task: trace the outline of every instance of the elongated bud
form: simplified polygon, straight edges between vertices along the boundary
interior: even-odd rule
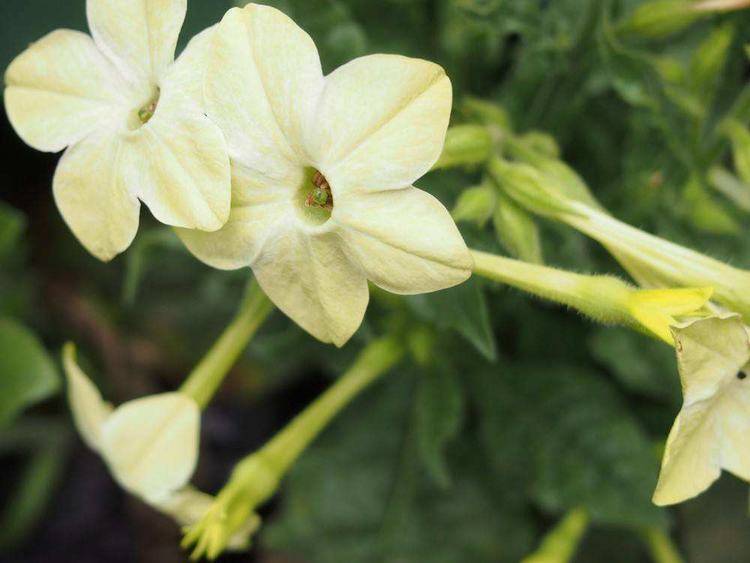
[[[630,17],[622,26],[622,31],[654,39],[663,38],[683,30],[699,19],[704,13],[695,9],[690,0],[653,0],[638,6],[633,12]]]
[[[442,154],[433,169],[456,167],[471,167],[484,163],[493,153],[494,145],[491,133],[486,127],[479,125],[458,125],[448,129]]]
[[[532,263],[543,263],[543,257],[539,227],[530,215],[502,193],[496,194],[497,202],[492,218],[496,235],[500,243],[511,256]]]
[[[463,100],[461,107],[462,112],[468,117],[485,125],[493,127],[503,132],[508,132],[512,131],[513,126],[509,115],[505,109],[498,104],[478,98],[468,97]]]
[[[483,227],[492,216],[495,209],[497,197],[497,191],[492,183],[486,180],[480,185],[465,189],[460,195],[454,208],[451,213],[456,222],[465,221],[474,223],[479,227]]]
[[[750,185],[750,129],[735,121],[726,121],[722,126],[723,131],[730,139],[734,164],[737,174],[743,182]]]

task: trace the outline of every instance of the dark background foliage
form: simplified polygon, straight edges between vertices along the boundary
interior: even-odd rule
[[[595,326],[574,314],[501,287],[474,281],[440,294],[398,299],[376,291],[364,325],[343,351],[319,345],[277,312],[246,352],[203,419],[201,462],[194,481],[208,491],[218,490],[236,460],[260,445],[325,387],[371,337],[396,328],[423,335],[434,345],[428,361],[407,361],[356,400],[301,459],[276,500],[262,510],[266,523],[251,554],[227,555],[222,561],[303,562],[463,562],[518,561],[569,508],[585,506],[593,520],[575,562],[641,562],[649,558],[641,532],[654,527],[669,532],[689,562],[712,563],[750,560],[746,485],[727,475],[704,496],[671,510],[656,509],[649,500],[657,476],[659,451],[680,402],[679,383],[670,349],[631,332]],[[742,46],[750,40],[750,18],[744,13],[710,17],[665,38],[623,37],[629,51],[614,49],[605,23],[623,21],[641,2],[634,0],[283,0],[275,2],[315,38],[327,71],[361,54],[384,51],[428,58],[443,64],[454,82],[458,123],[464,95],[480,96],[504,105],[517,132],[540,130],[555,136],[565,159],[580,172],[606,207],[622,220],[742,266],[750,266],[747,197],[725,198],[706,179],[711,165],[731,166],[726,144],[711,128],[746,86],[748,65]],[[76,436],[63,398],[56,357],[66,339],[78,342],[84,363],[114,403],[176,386],[232,315],[250,271],[214,272],[190,257],[169,230],[159,226],[144,210],[140,235],[127,253],[106,266],[88,255],[67,230],[51,199],[51,179],[58,156],[39,153],[25,146],[4,119],[0,132],[0,444],[3,510],[0,531],[1,560],[12,562],[182,562],[177,527],[117,488],[102,463]],[[4,66],[30,42],[57,27],[85,29],[84,0],[3,0],[0,4],[0,63]],[[586,272],[623,273],[599,246],[557,225],[539,222],[547,262]],[[480,181],[479,171],[429,173],[419,184],[451,206],[463,189]],[[701,74],[693,55],[707,36],[724,25],[733,31],[722,65]],[[231,4],[228,0],[191,0],[183,40],[216,21]],[[461,225],[468,243],[502,253],[492,229]]]

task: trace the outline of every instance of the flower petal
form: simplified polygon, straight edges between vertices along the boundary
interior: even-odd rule
[[[433,196],[413,186],[404,189],[372,193],[346,194],[336,201],[333,216],[342,227],[342,237],[347,243],[347,252],[363,269],[371,281],[383,289],[400,294],[412,294],[434,291],[460,284],[471,275],[473,260],[455,224],[444,206]]]
[[[215,268],[229,270],[250,266],[254,263],[270,234],[283,221],[295,221],[290,215],[290,190],[287,186],[301,181],[301,170],[291,178],[269,179],[235,163],[232,167],[232,205],[228,221],[220,230],[212,232],[183,229],[177,229],[176,232],[186,246],[198,259]]]
[[[197,463],[200,419],[200,409],[193,399],[179,393],[165,393],[131,401],[117,408],[104,425],[102,431],[101,453],[109,465],[116,479],[128,490],[153,503],[162,502],[189,480]]]
[[[343,252],[337,234],[332,232],[316,233],[306,232],[287,223],[286,227],[273,231],[253,267],[256,278],[264,291],[277,307],[303,328],[320,340],[342,346],[360,326],[368,303],[369,294],[365,277],[349,260]]]
[[[201,108],[205,107],[203,96],[203,88],[208,59],[213,41],[216,25],[204,30],[192,38],[175,62],[166,71],[161,83],[161,103],[169,102],[170,98],[175,96],[186,97],[193,101],[196,107]]]
[[[155,115],[147,124],[126,137],[124,142],[123,169],[124,182],[148,207],[157,220],[168,225],[210,231],[218,230],[228,220],[231,195],[230,165],[224,139],[220,131],[195,105],[190,98],[168,97],[160,101]]]
[[[659,505],[674,504],[693,497],[709,487],[725,469],[746,480],[750,480],[750,451],[747,447],[747,437],[750,433],[750,386],[746,380],[736,377],[750,359],[750,341],[739,314],[704,318],[675,326],[673,332],[684,396],[684,404],[671,430],[666,446],[659,480],[654,496],[654,502]]]
[[[323,78],[317,51],[311,38],[283,13],[273,8],[250,4],[243,9],[236,8],[229,10],[218,27],[207,71],[205,93],[209,116],[219,125],[227,140],[231,157],[247,167],[270,176],[277,170],[289,167],[291,163],[303,164],[304,154],[301,137],[304,124],[311,120],[311,115],[323,86]]]
[[[24,142],[41,151],[56,152],[79,141],[101,124],[119,119],[124,120],[127,109],[125,102],[128,90],[114,67],[98,50],[89,36],[81,32],[58,29],[33,44],[13,61],[6,72],[5,106],[11,123]]]
[[[57,205],[66,222],[81,243],[97,258],[106,261],[123,251],[130,245],[137,232],[139,220],[139,201],[127,191],[121,177],[121,162],[122,145],[119,136],[98,132],[67,149],[57,167],[53,181],[53,190]]]
[[[326,78],[326,85],[319,106],[316,124],[310,135],[311,150],[325,175],[335,189],[364,188],[371,190],[398,189],[410,185],[430,169],[441,153],[450,116],[452,100],[451,83],[441,66],[422,60],[393,55],[372,55],[356,59],[337,69]]]
[[[103,400],[98,390],[77,364],[75,346],[71,343],[67,343],[63,349],[63,365],[68,383],[67,394],[75,424],[85,443],[95,451],[99,451],[101,440],[101,430],[104,423],[113,411],[112,405]]]
[[[156,85],[167,66],[173,62],[177,41],[187,12],[187,0],[87,0],[87,15],[90,29],[95,42],[99,48],[133,84],[147,84]]]

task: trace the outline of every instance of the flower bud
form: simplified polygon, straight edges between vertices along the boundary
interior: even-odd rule
[[[532,263],[543,263],[543,257],[539,229],[536,223],[530,215],[502,193],[498,193],[496,207],[492,217],[496,235],[500,243],[511,256]]]
[[[660,39],[685,29],[701,17],[702,13],[694,9],[689,0],[653,0],[638,6],[623,26],[623,30],[647,38]]]
[[[451,214],[456,222],[463,221],[473,222],[479,227],[483,227],[492,216],[496,205],[496,190],[490,181],[484,181],[482,184],[472,187],[466,189],[461,193]]]
[[[492,136],[486,127],[479,125],[458,125],[448,129],[442,154],[433,169],[456,167],[460,166],[469,167],[481,164],[491,156],[494,146]]]

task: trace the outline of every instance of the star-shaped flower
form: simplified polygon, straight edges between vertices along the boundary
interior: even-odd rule
[[[218,230],[228,218],[231,191],[229,164],[225,142],[219,129],[204,115],[200,93],[204,58],[211,34],[210,29],[195,37],[178,60],[174,61],[175,47],[186,12],[187,0],[87,0],[87,14],[92,37],[73,30],[57,30],[38,40],[12,62],[6,73],[5,105],[11,124],[26,143],[41,151],[56,152],[67,147],[54,175],[53,188],[56,202],[66,222],[85,247],[99,259],[108,260],[129,247],[138,229],[140,200],[144,202],[158,220],[169,225],[206,230]]]
[[[746,328],[739,315],[725,315],[701,319],[676,326],[673,330],[684,399],[683,406],[677,417],[668,437],[658,484],[653,499],[657,505],[667,505],[681,502],[697,495],[705,490],[720,476],[722,468],[750,482],[750,379],[746,378],[750,357],[750,342]]]
[[[233,269],[250,265],[262,288],[279,308],[320,340],[342,345],[360,325],[368,302],[367,279],[392,293],[411,294],[432,291],[459,284],[470,276],[473,261],[449,213],[436,198],[410,185],[429,170],[440,156],[450,115],[452,99],[451,85],[442,68],[426,61],[391,55],[373,55],[356,59],[324,77],[316,48],[311,38],[284,14],[273,8],[253,4],[230,10],[219,25],[208,60],[204,90],[208,115],[219,125],[226,137],[232,163],[232,208],[227,225],[218,232],[179,231],[183,241],[197,257],[216,268]]]

